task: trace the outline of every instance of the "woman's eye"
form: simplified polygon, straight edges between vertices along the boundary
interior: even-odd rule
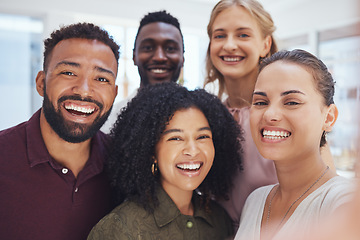
[[[214,38],[217,39],[225,38],[225,35],[215,35]]]
[[[267,102],[265,101],[257,101],[253,102],[253,105],[256,106],[262,106],[267,105]]]
[[[300,104],[300,103],[293,101],[288,101],[290,102],[286,102],[285,105],[296,105]]]
[[[206,139],[211,137],[208,135],[202,135],[197,138],[199,139]]]
[[[248,36],[250,35],[245,34],[240,34],[239,37],[244,38],[250,37]]]
[[[167,140],[169,141],[179,141],[182,139],[179,137],[172,137]]]

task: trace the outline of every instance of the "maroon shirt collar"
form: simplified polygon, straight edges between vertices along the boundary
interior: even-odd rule
[[[60,169],[64,167],[55,161],[50,155],[47,149],[41,134],[40,125],[40,116],[41,108],[28,120],[26,127],[26,131],[27,151],[30,167],[49,162],[51,166],[55,169]],[[89,159],[84,168],[82,172],[84,171],[85,177],[84,181],[90,177],[102,172],[104,166],[104,162],[107,154],[105,145],[108,144],[109,138],[108,136],[100,131],[92,138],[91,145],[91,151]]]

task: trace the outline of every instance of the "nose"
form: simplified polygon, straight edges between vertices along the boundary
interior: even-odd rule
[[[223,47],[224,49],[225,50],[231,52],[236,50],[237,49],[237,45],[235,39],[231,36],[229,36],[226,40],[226,41]]]
[[[266,122],[277,122],[281,120],[281,112],[279,108],[275,105],[271,105],[271,103],[265,110],[263,117]]]
[[[196,142],[192,140],[190,141],[188,141],[185,146],[183,150],[183,154],[189,156],[189,157],[193,157],[198,156],[196,155],[200,152]]]
[[[77,82],[76,81],[76,85],[73,89],[73,92],[80,95],[85,97],[91,95],[92,89],[91,84],[92,82],[90,77],[86,76],[79,78]]]
[[[159,47],[157,47],[153,56],[153,60],[156,61],[166,61],[167,58],[164,50],[160,45]]]

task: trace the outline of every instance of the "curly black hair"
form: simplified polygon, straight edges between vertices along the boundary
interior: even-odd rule
[[[46,73],[50,56],[53,49],[60,41],[67,39],[79,38],[83,39],[96,40],[100,41],[106,45],[110,47],[118,63],[119,55],[119,51],[120,47],[119,46],[108,33],[108,32],[95,25],[91,23],[76,23],[78,24],[73,24],[66,26],[61,27],[60,29],[55,31],[51,33],[50,37],[44,40],[44,56],[43,69]]]
[[[177,18],[173,17],[170,13],[168,13],[164,10],[162,11],[150,12],[141,19],[135,39],[134,44],[134,49],[133,47],[134,51],[136,47],[136,42],[141,29],[146,25],[152,23],[157,22],[161,22],[173,25],[175,27],[179,30],[182,40],[183,50],[184,52],[184,43],[183,36],[182,32],[180,28],[180,24]]]
[[[116,204],[120,204],[124,197],[131,198],[136,196],[140,204],[146,209],[151,211],[157,206],[158,202],[155,192],[156,187],[160,184],[158,177],[152,175],[151,167],[154,160],[152,158],[155,154],[155,147],[160,139],[162,133],[176,111],[195,107],[202,111],[209,123],[212,133],[215,155],[212,167],[207,176],[198,188],[201,193],[202,202],[207,203],[212,197],[228,199],[228,193],[232,186],[232,180],[238,170],[242,168],[241,145],[242,137],[240,128],[226,108],[217,97],[201,89],[190,91],[185,88],[174,83],[162,83],[141,88],[136,96],[121,112],[110,134],[112,142],[107,168],[112,185],[116,193],[117,199]]]

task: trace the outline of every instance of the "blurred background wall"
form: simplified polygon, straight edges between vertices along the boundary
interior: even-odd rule
[[[211,10],[218,0],[104,0],[100,1],[70,0],[55,1],[51,0],[0,0],[0,130],[7,128],[27,120],[42,104],[42,99],[35,90],[35,76],[42,67],[43,40],[55,29],[62,25],[85,21],[92,22],[105,28],[121,46],[121,56],[117,81],[119,88],[118,101],[130,94],[140,85],[137,70],[132,61],[132,48],[139,21],[149,11],[166,10],[179,19],[184,36],[185,46],[185,64],[181,77],[185,86],[191,89],[203,86],[205,67],[205,57],[208,41],[206,29]],[[360,0],[260,0],[264,7],[270,12],[277,27],[275,34],[280,49],[302,48],[311,52],[321,58],[330,69],[337,83],[335,100],[340,112],[335,128],[328,138],[338,171],[352,177],[357,150],[360,146],[356,140],[359,138],[360,102]]]

